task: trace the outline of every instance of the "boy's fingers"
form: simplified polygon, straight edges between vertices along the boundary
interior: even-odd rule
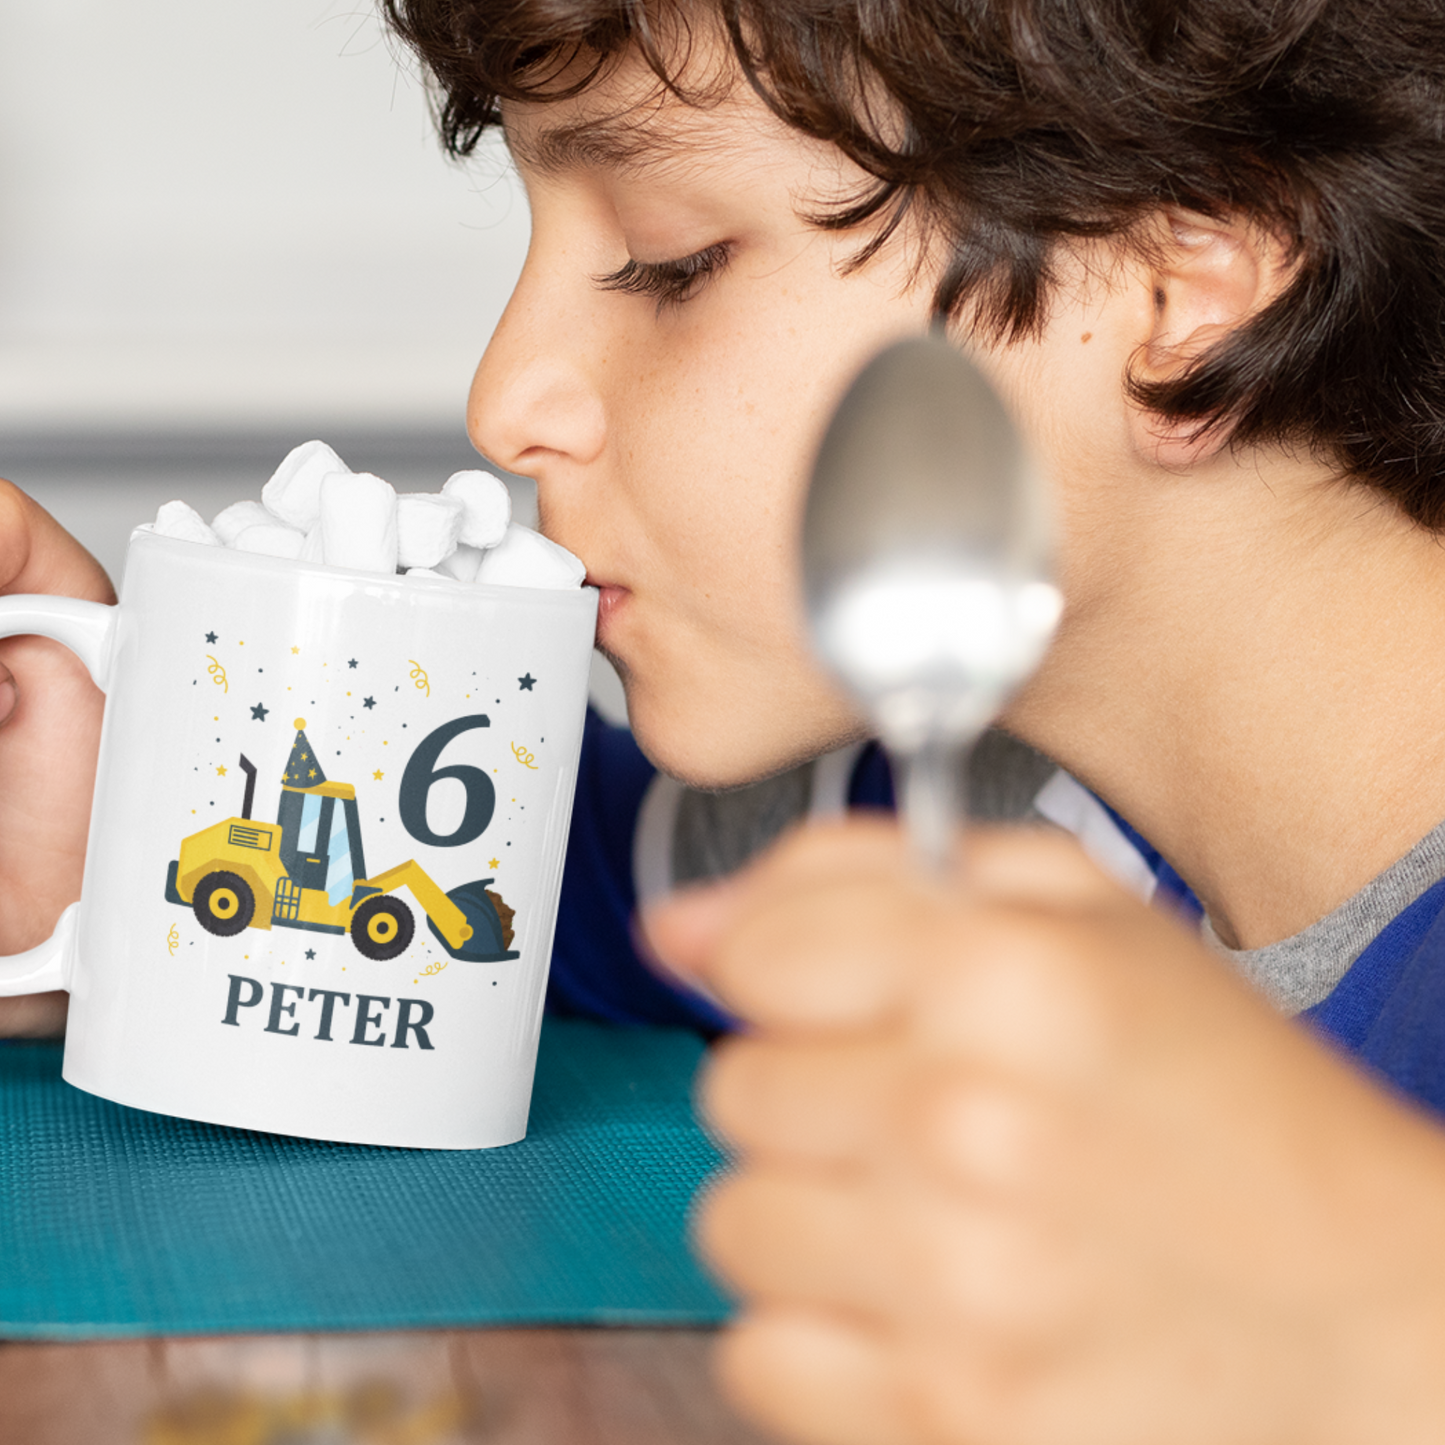
[[[781,1042],[758,1037],[736,1037],[715,1047],[700,1088],[700,1108],[730,1148],[751,1161],[838,1171],[907,1155],[942,1180],[998,1198],[1055,1199],[1064,1166],[1074,1164],[1079,1146],[1077,1122],[1066,1124],[1060,1099],[966,1067],[922,1060],[897,1033],[862,1040]]]
[[[1097,915],[964,903],[930,894],[927,888],[886,881],[814,886],[736,915],[719,931],[702,976],[730,1008],[755,1025],[793,1041],[811,1035],[855,1035],[905,1025],[922,1051],[1041,1081],[1075,1083],[1098,1065],[1112,1031],[1113,974],[1107,946],[1116,930]]]
[[[725,879],[714,883],[685,886],[643,910],[638,920],[644,939],[656,962],[685,979],[701,979],[707,973],[707,964],[720,936],[737,914],[743,885],[736,879]]]
[[[65,1032],[69,994],[59,991],[46,993],[0,998],[0,1038],[62,1038]]]
[[[684,976],[701,975],[716,941],[738,915],[785,897],[811,884],[835,882],[854,876],[872,876],[903,857],[896,827],[878,820],[847,820],[792,830],[761,858],[726,880],[682,888],[645,909],[640,920],[648,943],[667,967]]]
[[[751,1300],[832,1309],[866,1320],[903,1326],[929,1321],[941,1326],[984,1330],[996,1338],[1044,1340],[1077,1323],[1097,1289],[1101,1272],[1097,1260],[1036,1209],[991,1203],[966,1190],[932,1188],[914,1171],[900,1170],[835,1177],[801,1169],[753,1165],[715,1186],[698,1217],[698,1243],[711,1266],[736,1290]]]
[[[766,1307],[750,1313],[724,1335],[715,1361],[726,1394],[769,1430],[801,1445],[922,1445],[922,1437],[912,1430],[899,1403],[888,1352],[881,1339],[864,1329],[821,1312]]]
[[[764,857],[750,867],[743,876],[759,880],[771,891],[783,892],[809,883],[856,877],[869,878],[912,871],[912,859],[901,829],[892,818],[856,814],[839,820],[815,823],[793,829],[783,835]]]
[[[680,891],[646,910],[642,923],[649,942],[665,965],[686,977],[711,977],[719,944],[743,919],[779,909],[785,914],[794,903],[821,890],[857,889],[912,896],[912,905],[1012,902],[1067,909],[1104,907],[1128,901],[1120,888],[1085,857],[1074,840],[1043,830],[980,830],[970,836],[957,878],[942,889],[919,871],[896,824],[874,819],[850,819],[846,822],[796,829],[764,857],[725,882]],[[712,977],[712,986],[727,994],[723,981]]]
[[[115,602],[115,592],[102,566],[48,512],[12,483],[0,479],[0,594],[38,593],[69,596],[106,603]]]
[[[938,914],[914,887],[889,881],[848,880],[805,884],[785,895],[776,895],[737,913],[719,935],[705,966],[704,980],[736,1012],[757,1026],[784,1032],[850,1032],[873,1029],[899,1016],[918,960],[929,956],[938,946]]]
[[[842,1183],[801,1171],[753,1166],[714,1185],[697,1217],[698,1244],[710,1265],[732,1287],[751,1299],[803,1303],[882,1317],[899,1286],[899,1271],[887,1257],[894,1233],[875,1192],[864,1183]]]
[[[1028,908],[976,908],[960,919],[944,944],[922,959],[909,1009],[910,1033],[923,1053],[1038,1083],[1076,1086],[1103,1065],[1112,1028],[1105,948],[1099,946],[1097,921]]]
[[[971,895],[993,902],[1033,903],[1047,907],[1093,908],[1128,901],[1128,895],[1091,860],[1073,837],[1049,827],[975,829],[966,841],[960,879]]]
[[[980,833],[972,840],[957,887],[918,875],[894,827],[867,821],[799,832],[766,859],[726,883],[675,898],[652,913],[650,939],[670,964],[706,985],[727,1008],[766,1032],[797,1041],[812,1035],[860,1035],[904,1025],[929,1052],[1007,1075],[1072,1086],[1096,1070],[1111,1041],[1118,968],[1108,958],[1110,939],[1137,904],[1094,868],[1072,841],[1041,834]],[[775,1148],[803,1133],[800,1122],[812,1108],[819,1126],[845,1113],[795,1093],[796,1119],[745,1106],[726,1091],[757,1075],[742,1069],[720,1072],[714,1100],[719,1126],[745,1148]],[[742,1136],[750,1118],[776,1117],[780,1133]],[[840,1148],[843,1136],[825,1131],[818,1136],[820,1150]],[[876,1097],[858,1105],[858,1128],[877,1106]]]
[[[1032,901],[1063,906],[1107,904],[1128,895],[1086,855],[1075,838],[1053,827],[977,826],[967,831],[960,860],[943,886],[991,901]],[[737,876],[764,895],[781,894],[815,882],[861,879],[877,881],[889,878],[937,886],[919,862],[896,818],[854,815],[841,820],[807,825],[787,832],[769,852]]]
[[[0,662],[0,727],[14,714],[18,699],[18,690],[12,673]]]
[[[715,1048],[701,1087],[701,1105],[709,1120],[733,1148],[762,1158],[777,1157],[820,1165],[846,1164],[878,1150],[888,1139],[897,1110],[901,1055],[889,1038],[854,1041],[808,1041],[787,1045],[743,1036]]]
[[[1059,1181],[1076,1161],[1080,1146],[1077,1124],[1069,1127],[1057,1099],[1044,1101],[1017,1086],[958,1070],[935,1074],[927,1087],[914,1092],[900,1132],[923,1164],[941,1178],[998,1199],[1056,1200]]]

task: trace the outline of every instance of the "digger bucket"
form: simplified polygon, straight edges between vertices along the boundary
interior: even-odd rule
[[[448,892],[447,896],[460,908],[472,930],[471,936],[459,947],[453,947],[445,938],[432,920],[428,917],[428,926],[449,955],[457,959],[481,962],[495,962],[519,958],[518,951],[507,949],[503,922],[487,886],[495,880],[489,878],[464,884]]]

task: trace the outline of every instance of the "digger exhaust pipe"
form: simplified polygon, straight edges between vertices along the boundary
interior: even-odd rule
[[[246,774],[247,778],[240,817],[247,820],[251,819],[257,773],[256,766],[242,753],[239,758],[239,764]]]

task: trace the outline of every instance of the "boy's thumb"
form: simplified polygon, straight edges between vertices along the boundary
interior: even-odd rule
[[[707,964],[720,936],[734,913],[740,888],[732,879],[707,884],[687,886],[644,908],[639,920],[644,939],[656,961],[689,983],[705,981]]]

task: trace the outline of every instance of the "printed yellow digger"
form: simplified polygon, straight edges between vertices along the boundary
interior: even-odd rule
[[[514,959],[512,911],[481,879],[444,892],[418,863],[409,860],[373,877],[367,876],[354,786],[327,780],[297,718],[297,735],[282,787],[276,824],[251,819],[257,769],[243,754],[239,760],[247,778],[241,814],[185,838],[169,867],[166,895],[170,902],[191,908],[200,924],[214,935],[229,936],[250,928],[288,927],[328,934],[348,933],[361,955],[380,962],[398,957],[411,944],[415,927],[411,908],[392,891],[405,885],[426,914],[431,930],[451,957],[486,962]]]

